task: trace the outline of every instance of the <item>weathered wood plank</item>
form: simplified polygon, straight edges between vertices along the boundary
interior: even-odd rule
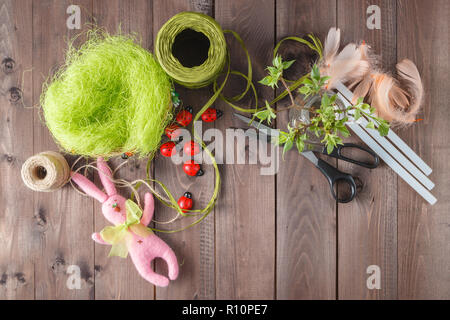
[[[34,211],[33,200],[33,192],[25,187],[21,182],[20,177],[21,166],[27,158],[33,154],[33,131],[28,129],[33,126],[33,110],[29,108],[32,104],[32,78],[27,74],[23,76],[26,70],[31,70],[32,64],[31,48],[32,44],[32,5],[31,1],[25,1],[1,0],[0,5],[0,151],[0,200],[4,209],[0,211],[0,299],[34,299],[34,268],[33,259],[36,248],[38,222],[36,218],[39,213]]]
[[[430,177],[436,185],[433,193],[439,201],[432,207],[428,204],[407,185],[399,179],[398,186],[398,295],[400,299],[450,299],[450,282],[449,273],[450,257],[449,252],[450,232],[450,208],[448,192],[450,188],[450,167],[449,163],[450,151],[448,140],[448,123],[450,116],[448,105],[450,98],[448,87],[450,80],[449,37],[450,5],[449,1],[399,1],[397,9],[397,32],[398,46],[397,57],[399,61],[407,57],[416,63],[421,74],[425,90],[425,97],[422,113],[417,117],[425,119],[401,132],[402,138],[434,169]]]
[[[107,257],[111,246],[96,245],[95,250],[96,275],[95,282],[95,299],[154,299],[154,286],[143,279],[136,270],[131,258],[123,259],[116,257]],[[152,45],[153,17],[152,2],[143,0],[122,1],[118,0],[110,1],[94,1],[93,17],[98,27],[106,28],[109,33],[114,34],[120,30],[123,34],[136,33],[143,47],[149,49]],[[145,171],[146,161],[130,158],[128,164],[121,168],[116,176],[130,181],[145,178]],[[99,231],[105,226],[109,224],[103,216],[100,203],[96,203],[94,212],[95,218],[95,231]],[[109,161],[109,165],[114,168],[125,161],[118,157]],[[129,196],[130,190],[121,189],[121,194]],[[100,181],[96,178],[96,183],[101,185]]]
[[[226,164],[221,166],[222,188],[216,210],[216,295],[218,299],[274,299],[275,283],[275,179],[273,175],[260,175],[261,166],[252,165],[246,164]],[[215,17],[224,29],[230,29],[238,33],[243,39],[252,59],[254,81],[263,78],[266,66],[270,64],[274,38],[274,1],[217,1],[215,5]],[[231,37],[227,36],[230,49],[232,69],[247,73],[246,58],[238,42]],[[220,101],[215,104],[225,112],[223,118],[217,122],[216,127],[222,130],[225,137],[225,129],[231,126],[244,127],[242,122],[237,121],[232,115],[233,111],[228,105]],[[231,77],[226,94],[230,96],[243,91],[244,83],[236,77]],[[273,89],[259,87],[258,91],[260,99],[272,99]],[[238,104],[254,105],[254,99],[248,99]],[[226,145],[234,148],[234,143],[227,141]],[[236,149],[235,154],[243,151]],[[231,151],[224,149],[224,154]]]
[[[34,193],[34,211],[39,221],[35,229],[35,238],[39,245],[35,267],[35,299],[94,299],[94,252],[93,243],[90,237],[93,230],[93,199],[76,194],[67,184],[63,189],[50,193]],[[70,30],[66,27],[67,7],[73,2],[69,1],[33,1],[33,103],[38,106],[44,80],[62,64],[67,46],[66,40],[77,34],[81,30]],[[35,110],[34,119],[34,153],[49,150],[58,150],[48,130],[38,116],[39,110]],[[70,290],[66,285],[68,276],[66,272],[69,265],[78,265],[81,270],[81,289]],[[91,0],[77,1],[82,11],[82,26],[88,21],[91,10]]]
[[[336,204],[330,194],[328,182],[314,166],[295,151],[287,153],[280,165],[280,170],[277,179],[277,299],[335,299],[336,293]],[[323,39],[327,32],[329,27],[336,25],[336,1],[277,1],[277,40],[293,35],[302,37],[308,33],[313,33]],[[301,47],[300,51],[287,47],[283,54],[286,59],[295,59],[299,61],[292,66],[297,69],[297,77],[309,71],[312,59],[309,49]],[[287,112],[281,112],[277,120],[277,127],[285,131],[288,120]]]
[[[397,176],[389,167],[384,164],[373,170],[368,169],[339,160],[339,170],[349,173],[358,178],[358,194],[353,202],[346,204],[338,204],[338,299],[395,299],[397,295]],[[366,2],[354,0],[338,0],[337,25],[341,30],[341,48],[352,41],[358,43],[363,40],[372,47],[373,52],[380,56],[382,63],[381,67],[390,71],[394,70],[396,62],[396,0],[385,0]],[[367,16],[366,11],[369,5],[377,5],[381,10],[381,29],[369,30],[366,26]],[[366,272],[369,265],[376,265],[380,267],[381,273],[381,289],[368,289],[366,282],[370,275]],[[362,141],[354,135],[345,141],[365,145]]]
[[[214,268],[214,211],[209,216],[198,225],[185,231],[173,234],[159,234],[174,250],[180,264],[179,278],[166,288],[156,288],[156,299],[215,299]],[[192,192],[194,203],[194,209],[204,208],[208,203],[214,188],[214,168],[209,165],[203,165],[204,175],[200,177],[189,177],[182,171],[182,165],[174,165],[169,159],[158,156],[155,160],[155,178],[163,182],[178,200],[186,191]],[[154,39],[156,39],[157,32],[164,23],[175,14],[184,11],[196,11],[211,15],[213,2],[209,0],[173,1],[159,1],[154,1]],[[210,88],[191,90],[176,85],[176,90],[180,95],[184,106],[193,106],[194,114],[201,108],[211,95]],[[167,208],[159,203],[156,205],[155,219],[159,221],[166,221],[172,218],[175,214],[174,210]],[[187,225],[195,220],[189,219],[185,219],[172,225],[155,224],[162,229],[177,229]],[[167,274],[167,268],[165,263],[157,260],[156,267],[157,272]],[[214,126],[209,124],[203,124],[203,131]]]

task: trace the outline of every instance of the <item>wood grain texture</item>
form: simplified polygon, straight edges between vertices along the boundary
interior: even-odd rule
[[[225,164],[220,167],[222,178],[222,188],[216,210],[216,295],[218,299],[274,299],[275,249],[275,189],[274,176],[260,175],[260,165]],[[274,39],[274,1],[232,1],[218,1],[215,5],[215,17],[224,29],[231,29],[239,34],[245,42],[253,63],[253,76],[256,81],[264,77],[264,67],[270,63]],[[230,51],[232,69],[247,73],[246,58],[237,42],[230,36],[228,40]],[[231,116],[233,110],[223,102],[217,101],[216,106],[226,112],[216,125],[225,134],[225,129],[231,126],[246,127]],[[232,76],[226,94],[230,96],[243,91],[244,83]],[[261,99],[269,99],[273,97],[273,91],[264,87],[258,94]],[[239,104],[254,105],[254,100]],[[235,148],[228,140],[226,145]],[[224,149],[225,154],[231,151]]]
[[[388,166],[383,163],[377,169],[371,170],[339,160],[338,166],[341,171],[349,173],[358,178],[358,194],[355,200],[347,204],[338,204],[338,299],[395,299],[397,295],[397,176]],[[337,25],[341,30],[341,48],[352,41],[358,43],[363,40],[372,47],[373,52],[379,56],[381,61],[381,67],[387,71],[393,72],[396,64],[396,1],[390,0],[372,1],[338,0],[338,8]],[[367,15],[366,11],[369,5],[378,5],[381,10],[381,29],[369,30],[366,26]],[[366,283],[367,279],[370,275],[365,272],[370,265],[376,265],[380,267],[381,273],[381,289],[368,289]],[[365,145],[355,134],[354,135],[345,141]]]
[[[79,0],[83,30],[67,30],[67,8],[73,0],[0,0],[0,201],[4,210],[0,209],[0,299],[344,299],[450,299],[450,280],[448,276],[450,262],[449,169],[450,146],[446,137],[450,112],[448,107],[450,2],[445,0],[424,1],[414,0],[267,0],[261,1],[215,0]],[[88,28],[85,22],[94,22],[114,34],[119,28],[125,33],[136,32],[145,48],[152,49],[157,32],[164,22],[175,14],[186,10],[202,12],[215,17],[224,28],[237,31],[244,40],[252,58],[255,83],[264,76],[266,66],[270,64],[274,42],[288,35],[303,36],[311,31],[323,39],[332,25],[342,29],[342,44],[365,39],[381,57],[382,67],[392,72],[397,62],[406,57],[416,62],[423,79],[426,94],[420,122],[397,133],[434,169],[430,177],[436,185],[432,192],[439,200],[433,207],[429,205],[385,165],[373,171],[339,162],[340,169],[358,176],[363,185],[355,202],[339,206],[331,197],[326,180],[310,163],[293,151],[287,154],[276,177],[260,175],[261,166],[245,164],[220,165],[222,187],[216,209],[201,224],[178,234],[159,234],[174,250],[180,262],[180,277],[167,288],[156,288],[140,277],[130,259],[108,258],[109,246],[94,245],[90,235],[107,225],[98,203],[73,191],[69,186],[51,194],[30,192],[20,181],[20,169],[26,159],[37,152],[58,149],[40,117],[38,106],[43,82],[62,64],[68,39]],[[214,173],[211,165],[204,165],[205,176],[192,179],[168,159],[157,156],[151,171],[179,198],[186,190],[193,193],[196,208],[202,208],[208,203],[213,189]],[[298,59],[286,76],[291,79],[308,71],[315,58],[305,46],[288,43],[279,51],[285,59]],[[185,106],[190,104],[196,112],[211,97],[212,89],[189,90],[176,85]],[[226,112],[219,121],[203,126],[203,130],[216,127],[223,131],[230,126],[242,127],[232,116],[233,109],[219,100],[214,106]],[[245,57],[238,43],[227,34],[233,68],[245,73],[247,69]],[[128,180],[144,177],[146,161],[131,160],[117,175]],[[366,29],[367,7],[373,3],[381,8],[381,30]],[[368,290],[366,267],[373,264],[381,267],[381,290]],[[78,265],[81,269],[81,290],[69,290],[66,285],[68,265]],[[226,90],[228,96],[242,91],[244,82],[232,76]],[[157,202],[155,220],[170,219],[175,213]],[[275,92],[257,84],[261,101],[272,98]],[[277,128],[286,128],[287,113],[279,113]],[[154,266],[157,272],[167,273],[165,263],[157,260]],[[238,105],[251,106],[254,102],[249,96]],[[113,169],[124,161],[120,158],[109,161]],[[192,221],[184,220],[169,227],[183,226]],[[287,104],[285,99],[278,104],[278,108]],[[330,164],[338,163],[325,157]]]
[[[336,204],[330,194],[328,183],[319,171],[308,161],[294,151],[286,153],[285,160],[280,163],[280,170],[277,179],[277,299],[334,299],[336,288]],[[334,26],[336,22],[336,1],[284,1],[277,1],[277,39],[292,35],[302,37],[310,32],[323,39],[330,26]],[[292,66],[297,68],[297,78],[309,71],[309,64],[313,57],[308,56],[309,50],[291,43],[287,44],[283,56],[287,59],[296,59],[300,62]],[[288,119],[287,112],[281,112],[277,120],[277,127],[286,130]],[[308,59],[308,63],[301,61],[304,57]]]
[[[450,96],[448,85],[450,80],[449,37],[450,3],[446,1],[398,1],[397,17],[398,60],[408,58],[416,62],[424,84],[425,98],[422,111],[418,117],[424,119],[401,133],[402,138],[434,169],[430,177],[436,184],[433,194],[437,197],[438,201],[433,207],[428,204],[407,185],[399,179],[398,186],[398,258],[399,262],[398,277],[399,299],[450,299],[449,267],[450,263],[449,247],[450,239],[450,205],[449,201],[450,179],[450,167],[449,163],[450,149],[448,141],[448,122],[450,118],[448,103]]]
[[[111,247],[95,244],[95,266],[96,270],[95,287],[95,299],[154,299],[154,286],[140,276],[130,258],[124,259],[117,257],[107,257]],[[119,30],[125,34],[136,33],[144,48],[150,49],[153,42],[153,25],[152,21],[153,15],[152,2],[144,0],[121,1],[117,0],[95,0],[93,8],[93,17],[98,27],[102,27],[112,34],[116,34]],[[146,159],[140,160],[131,157],[127,164],[119,170],[116,177],[130,181],[145,178]],[[100,203],[96,203],[94,211],[95,219],[95,231],[99,232],[109,223],[103,216]],[[108,162],[112,168],[117,168],[124,160],[118,157]],[[130,196],[130,190],[123,189],[119,191],[125,196]],[[96,177],[96,184],[101,185],[100,179]]]
[[[214,268],[214,211],[209,216],[200,224],[181,232],[173,234],[159,234],[174,250],[180,265],[180,273],[178,279],[170,284],[168,288],[156,288],[156,299],[215,299]],[[205,207],[209,201],[214,189],[214,168],[210,165],[201,165],[205,173],[202,177],[188,177],[182,169],[182,165],[176,165],[169,159],[158,156],[155,160],[155,178],[163,182],[178,200],[187,190],[193,194],[194,209],[200,209]],[[172,16],[182,11],[198,11],[212,16],[213,1],[184,1],[180,0],[167,2],[169,1],[154,1],[153,15],[154,19],[154,30],[158,30]],[[180,95],[184,106],[192,106],[195,114],[207,101],[212,94],[210,88],[191,90],[176,85],[176,90]],[[166,221],[174,217],[175,211],[158,203],[156,208],[155,219],[159,221]],[[168,226],[171,229],[177,229],[193,222],[194,220],[187,218]],[[156,266],[157,272],[167,273],[167,268],[165,262],[157,261]],[[155,224],[162,229],[169,229],[164,224]],[[203,123],[203,130],[214,127]],[[154,32],[154,41],[158,33]]]
[[[0,149],[0,200],[2,207],[0,214],[0,299],[34,299],[34,252],[37,247],[39,223],[36,219],[33,204],[33,192],[20,183],[20,173],[21,167],[25,160],[33,154],[33,131],[28,129],[33,126],[33,110],[29,108],[32,104],[32,82],[31,77],[22,77],[24,71],[32,68],[31,48],[32,44],[32,6],[31,1],[24,1],[2,0],[0,4]],[[16,92],[21,93],[18,97]]]
[[[67,184],[63,189],[53,193],[34,193],[34,213],[40,219],[35,231],[39,246],[36,252],[37,257],[35,265],[35,299],[94,299],[94,246],[90,237],[93,230],[93,199],[79,195]],[[66,26],[67,15],[66,10],[72,1],[44,1],[33,1],[33,104],[38,106],[43,82],[49,76],[62,64],[67,46],[67,41],[81,30],[69,30]],[[49,150],[58,150],[45,124],[40,120],[39,109],[35,109],[34,118],[34,153]],[[66,287],[67,276],[67,269],[69,265],[76,265],[80,267],[82,281],[80,290],[71,290]],[[91,12],[91,1],[85,0],[78,2],[83,12]],[[82,15],[82,26],[86,23],[87,15]]]

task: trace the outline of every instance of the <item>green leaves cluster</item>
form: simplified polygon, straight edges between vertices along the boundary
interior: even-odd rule
[[[269,75],[260,80],[259,83],[269,86],[272,88],[277,87],[278,89],[278,83],[283,74],[283,71],[289,68],[295,61],[296,60],[286,61],[282,61],[282,60],[281,56],[277,55],[273,60],[272,62],[273,66],[269,66],[265,69],[268,70]]]
[[[259,122],[266,121],[267,121],[268,124],[271,124],[272,120],[276,118],[275,110],[272,108],[270,106],[268,102],[269,101],[265,101],[265,109],[257,112],[253,114],[253,119],[257,118],[261,121]]]
[[[387,136],[390,127],[389,122],[374,115],[375,109],[368,104],[363,102],[363,98],[359,98],[356,105],[347,107],[347,112],[352,111],[353,115],[355,121],[358,121],[363,115],[369,119],[368,123],[365,128],[374,129],[376,123],[378,127],[377,130],[381,136]]]
[[[312,106],[308,109],[310,116],[310,123],[304,123],[297,120],[293,126],[288,125],[288,132],[280,131],[280,135],[273,142],[279,145],[283,145],[283,155],[295,146],[300,153],[303,152],[306,147],[311,146],[311,141],[308,141],[308,136],[313,134],[320,139],[321,144],[325,145],[329,154],[339,144],[344,144],[342,139],[351,135],[345,124],[349,119],[350,114],[356,122],[363,116],[368,119],[367,128],[373,129],[377,126],[381,136],[387,135],[389,130],[389,123],[374,114],[375,109],[368,104],[363,102],[363,98],[359,98],[356,105],[351,105],[344,109],[340,109],[336,102],[337,94],[331,94],[323,89],[329,77],[321,77],[319,67],[315,63],[309,76],[302,81],[301,86],[298,90],[305,98],[317,95],[321,96],[320,107]],[[273,61],[273,66],[268,67],[269,74],[259,82],[272,88],[278,87],[278,81],[282,82],[290,94],[291,93],[283,78],[283,71],[289,68],[294,61],[283,62],[280,56],[277,55]],[[253,116],[261,121],[266,121],[270,124],[272,120],[276,118],[276,112],[266,100],[265,109],[255,113]],[[316,41],[312,37],[313,43],[309,44],[318,50],[315,50],[320,54],[322,49],[320,41]],[[291,95],[292,105],[285,109],[294,108],[304,108],[295,104]]]
[[[320,107],[309,109],[310,117],[310,123],[296,122],[295,127],[288,126],[288,132],[281,132],[279,139],[275,142],[279,145],[284,145],[283,150],[283,154],[295,145],[300,153],[304,151],[305,147],[308,146],[308,136],[313,134],[320,139],[320,142],[327,147],[327,152],[331,153],[334,148],[339,144],[343,144],[342,137],[348,137],[350,134],[345,124],[348,120],[348,117],[342,115],[343,111],[338,109],[336,102],[337,95],[329,96],[327,92],[322,92],[322,95]]]
[[[283,145],[283,159],[286,152],[293,148],[294,143],[299,152],[303,152],[305,147],[305,141],[307,140],[307,136],[306,132],[302,132],[301,128],[296,127],[292,127],[288,124],[288,132],[280,131],[280,135],[276,138],[274,138],[274,143],[278,145]]]
[[[326,81],[331,78],[327,76],[326,77],[322,77],[320,76],[320,72],[318,67],[315,63],[310,74],[310,77],[306,77],[302,82],[302,86],[299,88],[299,92],[305,96],[305,98],[310,97],[308,96],[319,94],[322,89],[326,83]]]

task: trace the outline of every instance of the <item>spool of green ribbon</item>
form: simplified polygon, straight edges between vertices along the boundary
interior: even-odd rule
[[[219,24],[212,18],[204,14],[193,12],[181,12],[170,19],[165,23],[159,31],[156,39],[155,50],[155,54],[160,64],[167,74],[171,77],[178,83],[188,88],[200,88],[212,83],[217,77],[224,67],[227,57],[227,48],[223,30]]]

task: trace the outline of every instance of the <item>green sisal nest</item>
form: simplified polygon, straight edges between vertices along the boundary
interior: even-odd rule
[[[86,42],[77,49],[70,43],[66,56],[65,63],[44,87],[41,100],[46,125],[61,148],[70,153],[94,157],[102,156],[107,157],[129,152],[144,156],[151,155],[158,148],[164,129],[172,118],[171,82],[152,54],[137,44],[133,37],[122,35],[113,36],[97,30],[88,32]]]

